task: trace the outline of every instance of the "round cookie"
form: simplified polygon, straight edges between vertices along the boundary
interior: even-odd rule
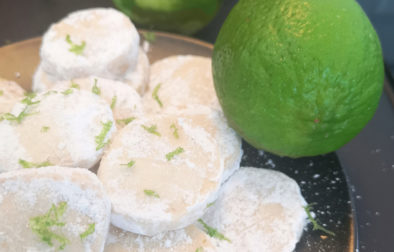
[[[21,170],[0,174],[0,251],[7,251],[103,251],[104,246],[109,227],[111,206],[100,182],[94,174],[84,169],[73,169],[61,167],[45,167]]]
[[[66,80],[93,75],[111,79],[116,79],[125,74],[129,68],[134,69],[137,63],[139,47],[139,35],[136,29],[127,16],[117,10],[109,8],[94,8],[73,12],[61,20],[57,23],[51,25],[47,32],[44,34],[40,51],[41,61],[43,71],[53,76],[58,80]]]
[[[301,194],[300,189],[295,181],[280,172],[276,171],[258,168],[241,167],[221,188],[219,197],[213,205],[209,207],[207,212],[199,222],[214,228],[224,235],[225,239],[217,239],[218,251],[265,251],[290,252],[294,250],[296,244],[301,236],[307,217],[304,207],[307,204]],[[204,225],[200,225],[201,228],[205,229]]]
[[[20,103],[16,104],[11,113],[3,115],[3,119],[0,123],[0,166],[0,172],[8,171],[30,167],[48,166],[49,164],[73,167],[91,168],[102,156],[104,147],[116,129],[111,109],[105,101],[97,95],[90,92],[70,88],[65,90],[52,90],[32,98],[27,98]]]
[[[232,128],[228,126],[227,121],[222,111],[205,106],[195,105],[190,105],[183,109],[178,109],[175,107],[167,108],[166,113],[190,118],[196,126],[203,128],[216,139],[219,146],[220,153],[224,160],[224,170],[222,178],[222,182],[226,181],[237,169],[239,169],[243,152],[242,147],[242,141],[240,137]]]
[[[192,252],[199,251],[204,252],[215,251],[215,247],[209,236],[197,228],[193,224],[183,229],[165,232],[152,237],[135,234],[130,232],[124,231],[113,226],[110,227],[104,252],[169,252],[188,251]]]
[[[101,161],[98,174],[111,200],[113,208],[111,220],[112,224],[127,231],[151,236],[165,231],[179,229],[189,225],[202,216],[208,204],[216,199],[223,172],[223,160],[219,152],[217,143],[209,133],[201,127],[195,125],[190,118],[171,115],[149,115],[142,118],[138,118],[120,131],[111,141],[111,145]]]
[[[0,78],[0,114],[10,112],[15,104],[24,97],[24,95],[26,91],[16,83],[12,81],[10,81]]]
[[[103,98],[108,104],[111,108],[113,112],[114,118],[118,123],[118,126],[125,126],[129,120],[133,120],[133,118],[141,116],[143,112],[142,102],[140,96],[133,88],[126,84],[121,82],[97,77],[91,76],[91,77],[80,79],[75,79],[71,81],[66,81],[58,82],[56,86],[64,89],[69,88],[74,88],[91,92],[94,88],[98,93],[99,91],[99,96]]]
[[[149,60],[145,52],[140,48],[138,56],[138,61],[137,66],[129,67],[124,76],[119,76],[113,80],[125,83],[133,88],[141,95],[146,91],[149,80],[149,73],[150,69]],[[43,71],[42,62],[38,67],[33,77],[32,90],[36,92],[42,92],[46,91],[55,87],[59,81],[53,76]],[[90,76],[79,76],[79,78],[87,78]]]
[[[188,105],[198,104],[208,106],[217,109],[221,109],[217,99],[213,83],[211,68],[211,59],[206,57],[187,55],[178,55],[162,59],[152,64],[151,69],[149,89],[144,98],[145,107],[148,112],[158,112],[171,107],[183,108]]]

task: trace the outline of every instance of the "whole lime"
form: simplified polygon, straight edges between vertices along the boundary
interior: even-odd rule
[[[145,28],[161,30],[186,34],[192,34],[199,30],[209,23],[216,14],[221,4],[222,0],[113,0],[114,4],[137,24]]]
[[[267,0],[261,1],[241,0],[232,10],[221,29],[214,48],[213,59],[213,74],[216,92],[225,114],[233,128],[248,142],[254,146],[277,154],[291,157],[310,156],[327,153],[336,150],[357,135],[372,117],[377,107],[382,90],[384,74],[381,47],[375,31],[359,5],[353,0]]]

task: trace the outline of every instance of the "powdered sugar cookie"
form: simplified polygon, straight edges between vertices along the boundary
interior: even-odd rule
[[[211,59],[206,57],[187,55],[178,55],[162,59],[152,64],[151,69],[149,89],[144,98],[145,105],[148,112],[158,112],[171,107],[183,108],[188,105],[197,104],[208,106],[219,109],[220,107],[214,88],[211,69]]]
[[[125,74],[129,68],[135,68],[137,63],[139,47],[139,36],[136,29],[127,16],[117,10],[109,8],[94,8],[73,12],[58,22],[50,26],[49,30],[44,34],[40,53],[42,70],[60,80],[66,80],[93,75],[111,79],[116,79]]]
[[[125,231],[112,226],[110,228],[104,251],[107,252],[175,252],[181,251],[186,252],[206,251],[204,252],[215,251],[215,248],[209,236],[199,229],[192,225],[185,228],[158,234],[152,237],[140,235]]]
[[[20,103],[16,104],[11,113],[3,115],[0,124],[0,166],[0,172],[15,170],[21,168],[54,165],[89,168],[93,166],[102,156],[104,147],[116,129],[111,109],[105,101],[94,93],[71,88],[63,90],[52,90],[32,98],[27,98]]]
[[[125,230],[136,233],[147,235],[154,235],[166,231],[186,227],[203,215],[207,204],[215,200],[223,174],[223,160],[220,156],[217,143],[209,133],[200,126],[196,126],[190,118],[166,115],[152,115],[137,119],[125,127],[114,137],[108,150],[101,161],[98,174],[111,200],[113,208],[111,220],[112,224]]]
[[[242,141],[240,137],[233,129],[229,127],[222,111],[205,106],[195,105],[190,105],[183,109],[178,109],[175,107],[169,108],[165,111],[167,113],[184,117],[189,117],[192,121],[194,125],[203,128],[216,139],[219,146],[220,153],[224,160],[224,171],[222,179],[223,182],[227,180],[240,166],[241,159],[243,154],[242,147]]]
[[[0,251],[103,251],[109,225],[111,208],[110,203],[104,192],[102,185],[94,174],[84,169],[73,169],[61,167],[44,167],[8,172],[0,175]]]
[[[118,122],[118,126],[122,126],[126,125],[128,121],[132,120],[139,116],[143,113],[142,103],[140,95],[131,87],[121,82],[92,76],[88,78],[79,79],[75,79],[71,81],[65,81],[56,83],[56,87],[67,88],[74,88],[91,92],[92,90],[96,90],[96,93],[105,100],[111,108],[114,115],[114,119]]]
[[[12,81],[10,81],[0,78],[0,114],[10,112],[12,108],[17,102],[23,98],[25,91],[25,90],[16,83]]]
[[[280,172],[264,169],[246,167],[246,168],[241,167],[224,185],[221,189],[219,197],[213,205],[209,207],[207,212],[199,222],[200,228],[205,229],[214,228],[222,235],[217,235],[218,251],[265,251],[269,252],[274,251],[293,251],[301,235],[306,222],[306,213],[304,209],[306,203],[300,192],[300,189],[295,181]]]

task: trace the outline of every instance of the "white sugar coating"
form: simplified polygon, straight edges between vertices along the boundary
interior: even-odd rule
[[[143,118],[138,118],[126,126],[114,137],[108,150],[101,161],[98,175],[110,197],[113,208],[111,220],[112,224],[128,231],[151,236],[166,231],[186,227],[203,215],[207,204],[216,199],[223,173],[223,159],[220,155],[218,143],[204,128],[193,124],[193,120],[189,118],[171,115],[148,115]],[[170,161],[165,156],[178,148],[182,148],[183,152],[174,155]],[[154,125],[160,136],[150,133],[141,126],[150,127]],[[144,190],[152,190],[157,196],[148,196]],[[172,125],[176,127],[179,138],[174,137]],[[131,161],[136,162],[130,168],[126,165]]]
[[[117,76],[113,80],[125,83],[133,88],[141,95],[146,91],[149,80],[150,69],[149,60],[145,52],[140,48],[138,56],[138,61],[137,66],[130,66],[124,75]],[[32,91],[37,92],[43,92],[55,87],[55,86],[59,81],[56,77],[43,71],[42,62],[38,67],[33,77]],[[79,78],[88,78],[92,76],[79,76]],[[62,81],[69,81],[67,80],[59,80]]]
[[[129,68],[124,77],[122,80],[132,87],[141,95],[143,95],[146,91],[148,89],[148,85],[150,76],[150,65],[148,57],[145,52],[141,47],[139,50],[137,67],[133,68]]]
[[[84,169],[75,168],[73,169],[55,166],[51,167],[26,169],[0,174],[0,225],[0,247],[2,251],[57,251],[60,244],[58,240],[52,239],[53,247],[42,241],[40,236],[34,232],[29,224],[31,218],[46,215],[54,204],[57,208],[61,202],[66,202],[66,210],[59,220],[66,224],[61,227],[50,227],[53,232],[64,237],[69,240],[63,251],[103,251],[105,242],[109,227],[111,206],[109,201],[100,182],[94,174]],[[84,233],[92,223],[96,224],[93,232],[84,239],[80,239],[80,234]]]
[[[127,16],[119,11],[109,8],[96,8],[92,9],[80,10],[70,14],[58,22],[52,25],[44,35],[40,52],[43,71],[55,77],[59,80],[66,80],[94,75],[111,79],[115,79],[125,74],[129,68],[135,68],[138,59],[139,43],[139,35],[136,29]],[[66,40],[67,34],[73,44],[81,45],[85,41],[85,46],[81,56],[69,51],[71,46]]]
[[[169,107],[183,108],[188,105],[193,104],[199,104],[219,109],[220,107],[216,94],[213,83],[211,67],[211,58],[188,55],[178,55],[162,59],[151,65],[149,90],[144,97],[144,103],[148,112],[159,112]],[[160,83],[160,87],[157,91],[157,95],[162,103],[162,108],[159,104],[152,96],[156,88]]]
[[[23,98],[25,91],[24,89],[15,82],[7,80],[0,78],[0,115],[3,113],[7,113],[11,111],[13,106],[21,99]]]
[[[0,159],[1,163],[0,172],[8,171],[22,168],[21,164],[15,165],[21,159],[38,164],[47,161],[54,165],[59,165],[71,167],[76,167],[91,168],[101,157],[103,153],[103,148],[96,150],[98,144],[95,139],[104,129],[103,123],[111,122],[112,126],[107,133],[102,138],[103,143],[107,142],[116,129],[111,109],[103,99],[93,93],[81,90],[71,89],[71,94],[64,94],[65,90],[59,90],[46,93],[37,96],[33,101],[39,101],[38,104],[30,105],[26,111],[30,115],[25,117],[20,123],[13,121],[4,120],[0,123],[1,133],[0,150],[6,150],[0,153]],[[18,102],[13,109],[12,113],[17,117],[27,105]]]
[[[241,137],[230,127],[229,127],[226,119],[222,111],[205,106],[197,105],[190,105],[183,109],[179,109],[175,107],[170,107],[166,109],[165,113],[182,116],[183,117],[189,117],[193,120],[193,125],[202,127],[211,134],[214,139],[216,139],[219,145],[221,155],[224,159],[224,171],[222,179],[223,182],[227,180],[240,166],[241,159],[243,154]]]
[[[139,117],[143,112],[142,102],[139,94],[130,86],[122,82],[92,76],[88,78],[79,79],[75,79],[70,81],[64,81],[56,83],[56,87],[60,87],[64,89],[70,88],[72,84],[76,84],[81,90],[85,90],[91,92],[92,88],[96,85],[100,91],[100,95],[107,103],[110,107],[114,103],[112,111],[114,115],[114,120],[120,120],[129,118],[134,117]]]
[[[161,233],[151,237],[136,234],[122,230],[113,226],[110,227],[104,251],[107,252],[176,252],[181,251],[188,252],[188,251],[192,252],[199,251],[196,249],[201,249],[206,252],[211,251],[215,251],[214,243],[208,235],[194,226],[192,225],[185,228]]]
[[[300,189],[296,182],[280,172],[261,168],[242,167],[221,187],[219,198],[208,210],[202,219],[210,226],[216,229],[232,242],[216,239],[218,248],[218,251],[250,251],[269,252],[273,251],[282,252],[290,252],[294,250],[296,244],[300,238],[305,225],[307,216],[304,207],[307,204],[301,194]]]

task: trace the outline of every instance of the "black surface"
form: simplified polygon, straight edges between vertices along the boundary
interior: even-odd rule
[[[394,104],[389,98],[390,90],[386,88],[375,116],[362,132],[354,139],[336,153],[350,184],[352,200],[355,204],[357,215],[358,240],[360,251],[394,251],[394,219],[393,215],[394,211],[394,108]],[[0,45],[42,35],[44,31],[48,28],[49,24],[58,20],[73,10],[96,6],[112,6],[111,0],[0,0]],[[394,40],[394,15],[393,0],[360,0],[360,2],[371,19],[373,24],[377,30],[383,46],[384,54],[388,68],[393,70]],[[230,9],[238,1],[234,0],[225,0],[222,9],[212,23],[194,37],[210,42],[214,42],[221,25]],[[337,163],[335,153],[321,157],[315,157],[317,163],[327,159]],[[328,171],[340,166],[336,164],[335,167],[327,166]],[[294,177],[290,169],[288,175]],[[279,158],[277,166],[281,167]],[[295,160],[301,165],[303,161]],[[393,84],[386,84],[387,87]],[[271,157],[276,161],[276,157]],[[334,249],[330,251],[339,251]],[[316,209],[320,210],[317,205]]]

